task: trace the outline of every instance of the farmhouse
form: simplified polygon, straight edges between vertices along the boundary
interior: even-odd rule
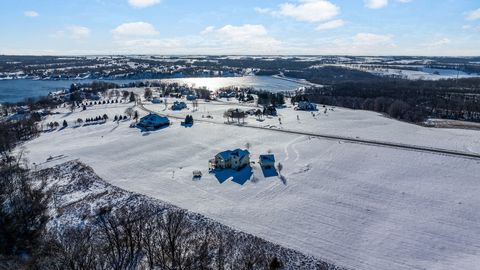
[[[143,117],[142,117],[137,125],[138,126],[142,128],[149,129],[157,129],[161,127],[167,126],[171,123],[167,117],[162,116],[152,113],[151,113],[147,115]]]
[[[216,169],[230,169],[239,170],[243,168],[248,165],[249,165],[250,161],[250,154],[248,150],[236,149],[232,151],[229,150],[218,153],[215,157],[214,162]]]
[[[175,101],[172,106],[171,109],[174,110],[181,110],[187,108],[187,106],[185,102],[181,101]]]
[[[313,103],[311,103],[307,101],[300,101],[295,109],[296,110],[310,111],[314,111],[317,110],[317,105]]]

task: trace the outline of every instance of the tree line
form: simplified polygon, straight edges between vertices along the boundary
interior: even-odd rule
[[[324,87],[310,87],[292,97],[292,102],[304,100],[327,105],[375,111],[387,114],[394,118],[412,122],[420,122],[429,117],[473,121],[480,121],[480,79],[471,79],[427,81],[395,80],[386,79],[382,80],[348,82],[338,83]]]

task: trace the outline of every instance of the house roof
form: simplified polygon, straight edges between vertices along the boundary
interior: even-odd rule
[[[234,150],[229,150],[218,153],[217,156],[219,156],[223,159],[225,160],[230,158],[232,156],[238,156],[240,160],[246,156],[249,156],[250,154],[248,150],[236,149]]]
[[[149,114],[145,116],[140,119],[140,122],[146,123],[157,124],[167,124],[169,123],[169,119],[166,117],[162,116],[152,113]]]
[[[268,154],[264,155],[260,155],[260,162],[264,163],[267,162],[275,162],[275,158],[273,154]]]

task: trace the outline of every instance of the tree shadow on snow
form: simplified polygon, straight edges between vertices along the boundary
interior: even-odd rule
[[[238,171],[230,169],[216,170],[213,173],[217,179],[221,184],[230,179],[234,182],[238,184],[243,185],[250,179],[253,174],[252,168],[249,166],[247,166],[239,171]]]
[[[193,124],[189,124],[181,123],[181,127],[182,126],[186,128],[192,128],[193,126]]]

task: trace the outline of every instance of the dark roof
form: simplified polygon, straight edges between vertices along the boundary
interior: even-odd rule
[[[269,154],[265,155],[260,155],[260,162],[264,163],[267,162],[275,162],[275,158],[273,154]]]
[[[224,151],[217,154],[218,155],[223,159],[225,160],[229,158],[233,155],[235,155],[239,157],[240,159],[251,154],[249,152],[248,150],[236,149],[232,151],[230,150]]]
[[[146,124],[169,124],[170,120],[166,117],[162,116],[152,113],[149,114],[145,116],[140,119],[140,122]]]

